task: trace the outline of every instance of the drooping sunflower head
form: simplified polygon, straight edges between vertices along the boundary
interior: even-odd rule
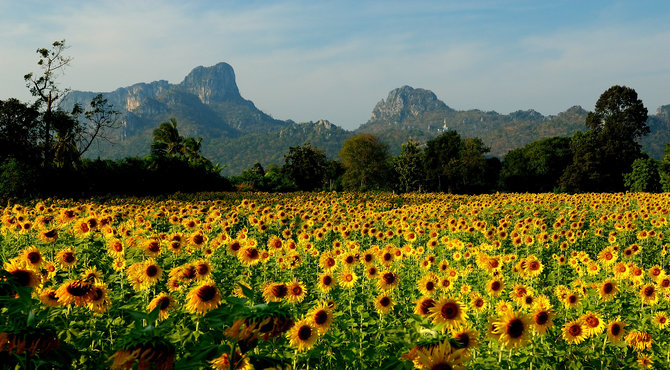
[[[193,313],[203,315],[211,310],[216,308],[221,304],[222,296],[220,291],[212,281],[205,280],[190,290],[186,297],[187,301],[186,306],[187,310]]]
[[[270,282],[265,285],[263,289],[263,294],[262,292],[263,297],[266,302],[279,302],[285,298],[286,298],[289,292],[287,285],[283,283],[278,283]]]

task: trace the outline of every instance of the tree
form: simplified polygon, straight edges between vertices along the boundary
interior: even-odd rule
[[[342,179],[343,187],[354,190],[381,189],[387,188],[389,184],[387,178],[390,172],[390,158],[388,152],[388,147],[375,136],[368,133],[358,135],[348,138],[344,143],[339,153],[345,170]]]
[[[647,119],[647,111],[634,89],[628,87],[615,85],[605,91],[598,100],[595,107],[595,111],[588,114],[585,124],[589,129],[585,134],[573,136],[572,146],[573,152],[573,160],[571,165],[566,168],[560,183],[569,190],[576,191],[619,191],[624,190],[623,173],[630,172],[633,162],[642,155],[640,146],[636,141],[641,137],[651,132],[646,123]]]
[[[156,157],[179,156],[184,150],[184,138],[179,134],[177,119],[173,117],[170,120],[162,123],[153,132],[153,141],[151,145],[151,154]]]
[[[462,143],[460,135],[456,131],[450,130],[444,132],[435,138],[428,141],[424,152],[424,166],[427,177],[428,185],[431,190],[453,192],[457,176],[459,172],[459,157]]]
[[[61,89],[56,82],[57,75],[62,73],[73,59],[63,54],[67,48],[64,40],[53,42],[51,50],[45,48],[41,48],[36,51],[40,57],[37,63],[43,71],[41,75],[37,77],[31,72],[25,75],[24,79],[32,95],[38,98],[35,105],[39,109],[43,109],[43,117],[44,127],[42,133],[43,154],[44,164],[49,167],[52,162],[52,154],[53,150],[52,139],[52,126],[53,119],[52,114],[56,110],[58,101],[67,93],[68,89]]]
[[[523,147],[512,150],[504,156],[500,178],[500,183],[505,190],[516,192],[550,192],[559,186],[558,182],[565,169],[572,161],[572,153],[570,147],[571,138],[567,137],[554,137],[535,141]]]
[[[308,143],[301,146],[290,147],[288,152],[284,157],[284,164],[281,169],[282,174],[295,184],[300,190],[311,191],[315,189],[320,188],[324,185],[324,177],[328,160],[323,150],[313,147]]]
[[[659,170],[660,182],[663,192],[670,192],[670,142],[667,142],[664,149],[664,155],[663,159],[659,165]]]
[[[661,190],[661,186],[658,168],[656,161],[653,159],[648,157],[646,158],[639,158],[634,161],[632,167],[632,172],[624,174],[624,183],[627,189],[632,192],[657,192]]]
[[[423,165],[423,152],[419,146],[419,142],[410,140],[403,144],[400,155],[399,155],[393,159],[393,165],[398,177],[399,187],[402,192],[411,192],[420,191],[425,187],[424,183],[426,175]]]
[[[33,107],[27,105],[16,99],[9,99],[6,101],[0,101],[0,162],[4,162],[8,158],[12,157],[20,161],[34,165],[39,165],[41,161],[39,142],[40,137],[39,124],[39,111]]]
[[[487,162],[484,154],[490,150],[483,142],[480,138],[464,138],[459,155],[460,163],[460,183],[456,184],[458,191],[468,193],[478,193],[483,191],[486,184],[486,176]]]

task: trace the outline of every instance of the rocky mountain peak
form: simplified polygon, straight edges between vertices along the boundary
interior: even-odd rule
[[[235,76],[233,68],[225,62],[222,62],[210,67],[206,67],[200,66],[193,69],[185,78],[179,86],[186,91],[198,96],[202,103],[209,104],[213,102],[226,101],[240,102],[243,101],[235,81]]]
[[[408,117],[416,117],[427,111],[442,110],[451,110],[444,102],[440,101],[432,91],[419,88],[415,89],[406,85],[390,91],[386,100],[382,100],[377,104],[373,110],[371,120],[386,120],[398,122]]]

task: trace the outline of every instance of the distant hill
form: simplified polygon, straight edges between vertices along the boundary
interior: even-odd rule
[[[253,102],[242,97],[236,84],[233,68],[224,62],[210,67],[196,67],[177,85],[162,80],[149,83],[140,83],[102,94],[122,115],[122,126],[113,136],[114,145],[101,142],[87,153],[89,157],[116,159],[129,156],[142,156],[148,154],[153,130],[161,123],[175,116],[183,136],[203,137],[203,154],[212,161],[226,166],[225,175],[235,175],[259,162],[265,166],[271,163],[282,164],[289,147],[309,143],[324,150],[330,158],[335,159],[344,141],[352,135],[367,132],[378,136],[387,143],[393,154],[399,153],[401,144],[410,138],[424,142],[435,137],[445,130],[456,130],[462,137],[480,137],[491,149],[490,155],[502,156],[510,150],[547,137],[572,135],[575,131],[585,130],[584,121],[588,112],[577,105],[554,116],[545,116],[533,110],[519,111],[508,114],[475,110],[460,111],[450,108],[429,90],[404,86],[393,90],[374,107],[369,120],[354,131],[347,131],[325,120],[301,123],[277,120],[258,109]],[[640,141],[644,150],[657,159],[662,158],[665,143],[670,140],[670,105],[659,108],[648,120],[652,133]],[[72,91],[61,103],[61,107],[69,110],[76,102],[86,106],[97,92]]]

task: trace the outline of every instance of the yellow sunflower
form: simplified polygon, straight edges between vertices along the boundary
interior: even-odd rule
[[[464,324],[468,318],[465,307],[459,300],[451,296],[444,297],[437,301],[435,305],[429,309],[429,316],[435,324],[444,324],[447,329],[460,326]]]
[[[290,282],[287,285],[288,292],[287,296],[287,300],[292,303],[301,302],[303,301],[307,293],[304,284],[300,281],[295,279]]]
[[[381,314],[385,314],[389,313],[392,309],[395,303],[390,295],[386,294],[387,293],[383,293],[376,297],[374,302],[374,306],[377,312]]]
[[[286,335],[289,341],[290,346],[301,352],[312,348],[318,338],[318,330],[313,326],[312,321],[308,318],[303,318],[294,324],[294,326],[289,329]]]
[[[562,335],[563,339],[570,344],[579,344],[587,338],[587,334],[585,325],[583,324],[581,320],[574,320],[563,325]]]
[[[335,284],[335,280],[332,274],[328,273],[329,272],[325,272],[321,274],[320,274],[318,279],[317,286],[320,291],[324,293],[328,293],[334,286]]]
[[[493,323],[495,329],[494,333],[498,336],[499,341],[508,348],[516,348],[524,345],[528,337],[531,326],[530,322],[524,314],[511,311],[508,311],[501,317]]]
[[[266,283],[262,290],[263,290],[262,294],[265,302],[279,302],[286,298],[289,293],[286,284],[282,283],[268,282],[270,283]]]
[[[211,310],[216,308],[221,304],[222,296],[220,291],[212,281],[205,280],[189,291],[186,297],[187,302],[186,305],[186,309],[190,312],[203,315]]]
[[[307,313],[307,317],[311,319],[314,326],[316,328],[320,335],[324,334],[329,328],[333,320],[333,314],[332,309],[327,302],[320,302],[315,306]]]
[[[176,306],[176,301],[167,293],[162,292],[155,297],[151,300],[147,307],[147,311],[151,312],[157,308],[159,309],[158,318],[159,321],[163,321],[169,317],[169,311]]]
[[[589,337],[597,336],[605,330],[605,324],[601,316],[591,311],[586,311],[579,319],[583,324],[585,334]]]
[[[612,321],[607,324],[607,331],[606,329],[607,336],[611,343],[616,344],[621,342],[625,335],[625,329],[626,323],[622,322],[619,316]]]

